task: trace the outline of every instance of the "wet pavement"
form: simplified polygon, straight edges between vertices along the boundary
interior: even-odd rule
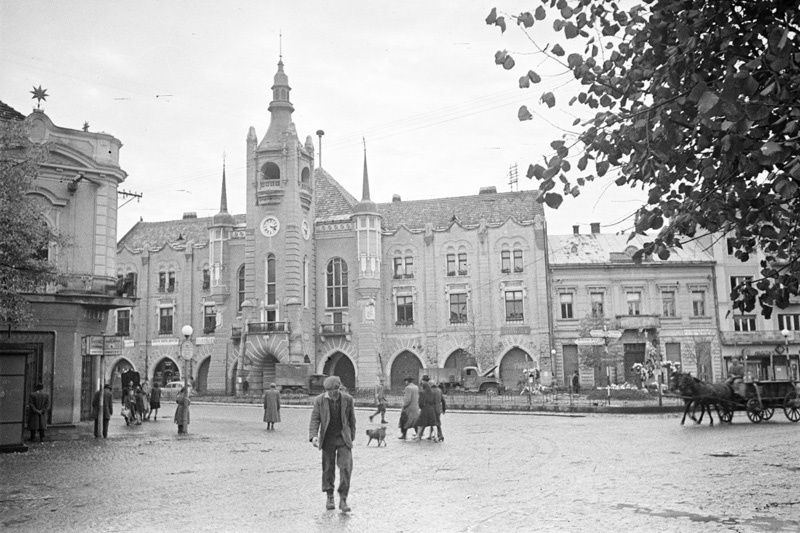
[[[378,426],[368,422],[369,409],[359,409],[349,514],[325,510],[325,495],[320,491],[321,457],[307,440],[310,408],[286,406],[274,431],[266,431],[260,406],[248,405],[193,404],[188,435],[177,436],[170,408],[162,410],[164,418],[128,428],[117,414],[112,421],[108,439],[93,439],[88,423],[70,432],[53,432],[54,441],[33,444],[28,453],[0,455],[0,530],[7,532],[172,532],[184,529],[194,532],[317,531],[533,531],[598,532],[615,531],[676,532],[795,532],[800,530],[800,465],[796,444],[800,425],[789,423],[779,411],[771,421],[753,425],[739,412],[731,425],[680,426],[677,413],[640,415],[447,412],[443,419],[444,443],[397,440],[397,410],[389,410],[387,447],[367,446],[365,429]]]

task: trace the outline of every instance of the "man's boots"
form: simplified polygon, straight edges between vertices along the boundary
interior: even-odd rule
[[[335,509],[335,505],[333,493],[328,491],[327,495],[326,510],[331,510]]]
[[[339,507],[341,511],[346,513],[351,511],[349,510],[351,510],[346,501],[346,497],[341,495],[340,499],[340,503]]]

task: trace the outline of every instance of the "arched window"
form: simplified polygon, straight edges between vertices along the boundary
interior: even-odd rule
[[[308,308],[308,285],[309,287],[308,280],[308,260],[307,256],[304,256],[303,261],[303,306]]]
[[[272,306],[276,305],[276,261],[274,255],[270,254],[267,259],[266,264],[267,268],[266,285],[266,305]]]
[[[243,302],[245,301],[245,267],[243,264],[239,269],[237,275],[238,310],[241,311]]]
[[[280,169],[277,164],[272,162],[268,162],[264,164],[261,170],[261,180],[280,180]]]
[[[309,190],[310,190],[310,172],[308,168],[307,167],[302,169],[301,174],[301,184],[302,188]]]
[[[332,308],[348,307],[348,281],[347,264],[340,258],[334,258],[327,264],[326,281],[327,307]]]

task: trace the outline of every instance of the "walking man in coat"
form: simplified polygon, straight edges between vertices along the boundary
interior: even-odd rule
[[[347,502],[353,465],[352,452],[353,439],[356,432],[356,422],[353,398],[348,394],[340,391],[341,382],[338,376],[329,376],[323,383],[325,392],[315,398],[309,428],[309,441],[322,451],[322,491],[327,494],[326,509],[331,510],[335,508],[333,493],[334,489],[336,467],[339,467],[339,484],[338,491],[340,499],[339,509],[343,512],[350,512]]]
[[[267,430],[274,430],[274,422],[280,422],[280,393],[277,389],[275,383],[271,383],[270,388],[266,390],[263,398],[264,408],[264,416],[263,421],[267,423]]]
[[[113,403],[112,388],[110,384],[105,384],[102,392],[103,394],[103,412],[100,414],[100,397],[101,391],[97,391],[94,396],[92,403],[92,415],[95,421],[95,435],[99,437],[98,430],[102,414],[102,437],[107,438],[109,422],[113,413]]]
[[[404,379],[406,386],[404,390],[404,396],[399,425],[401,432],[400,440],[406,440],[406,434],[408,429],[415,426],[417,418],[420,412],[418,403],[419,401],[419,389],[410,376]]]
[[[37,430],[40,437],[40,441],[44,442],[47,425],[47,412],[50,407],[50,396],[43,389],[43,383],[37,383],[34,392],[30,394],[28,406],[28,427],[30,431],[30,441],[34,442]]]

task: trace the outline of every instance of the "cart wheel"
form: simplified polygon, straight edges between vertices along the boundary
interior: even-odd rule
[[[772,407],[765,407],[763,410],[762,415],[762,419],[766,421],[771,419],[774,413],[774,408]]]
[[[724,406],[720,406],[720,418],[722,422],[727,423],[732,423],[733,413],[733,411]]]
[[[791,391],[786,395],[783,408],[786,416],[791,422],[798,422],[800,419],[800,400],[797,391]]]
[[[751,398],[747,403],[746,409],[748,417],[752,423],[760,423],[762,419],[763,415],[763,411],[757,399]]]

